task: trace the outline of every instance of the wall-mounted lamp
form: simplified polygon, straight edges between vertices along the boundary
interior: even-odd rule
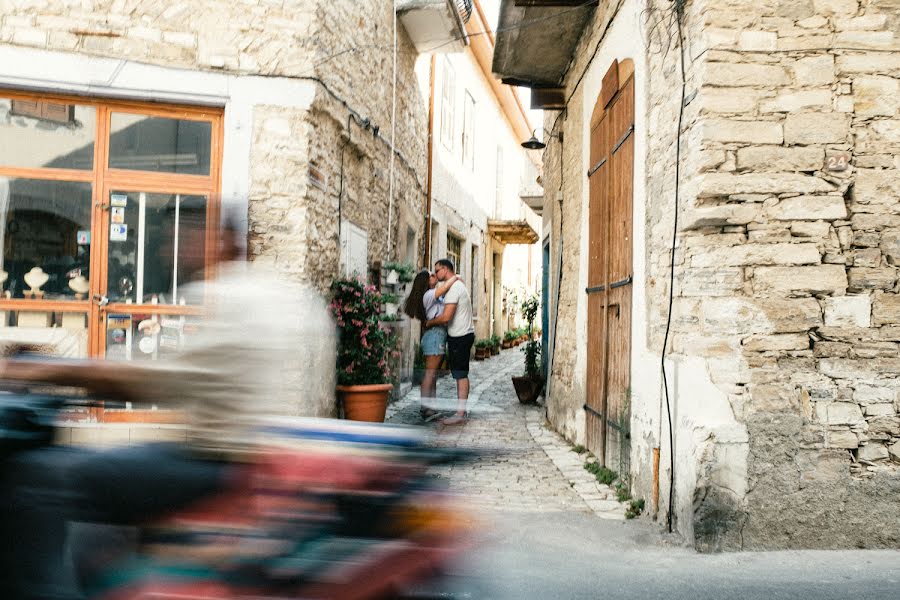
[[[521,144],[522,147],[529,150],[541,150],[546,148],[546,144],[538,139],[536,137],[536,128],[530,138]],[[544,129],[545,134],[552,138],[554,137],[558,139],[561,144],[563,141],[563,136],[562,132],[555,134],[551,133]]]

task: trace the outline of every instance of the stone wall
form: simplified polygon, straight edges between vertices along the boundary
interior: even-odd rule
[[[393,213],[388,220],[392,108],[392,3],[385,0],[346,1],[246,0],[235,2],[189,0],[181,3],[108,0],[77,2],[58,0],[3,0],[0,4],[0,43],[130,60],[168,67],[315,82],[317,90],[310,110],[267,104],[254,106],[249,202],[249,246],[252,257],[272,263],[284,274],[326,290],[339,266],[339,203],[344,217],[369,231],[369,262],[390,260],[407,223],[421,231],[426,171],[427,110],[418,91],[413,67],[417,55],[402,26],[398,24],[398,96]],[[348,114],[353,113],[358,123],[368,119],[368,130],[358,126],[348,135]],[[344,160],[343,201],[339,202],[342,156]],[[390,249],[386,233],[389,220],[392,228]]]
[[[676,427],[676,525],[700,550],[826,547],[895,547],[900,545],[900,382],[900,311],[898,245],[900,221],[900,126],[897,88],[900,83],[900,2],[843,0],[780,1],[704,0],[687,2],[685,18],[687,97],[682,130],[681,201],[671,344],[670,383]],[[646,329],[635,333],[656,357],[656,366],[632,356],[632,379],[656,380],[666,319],[675,185],[675,137],[681,78],[670,2],[648,1],[644,6],[645,60],[647,72],[647,111],[636,118],[647,131],[645,195],[634,200],[645,209],[643,263],[635,261],[636,276],[646,282]],[[565,134],[563,206],[547,202],[552,236],[563,236],[563,266],[548,418],[572,441],[583,440],[583,348],[578,339],[580,276],[585,264],[578,254],[586,216],[578,201],[584,193],[583,104],[596,101],[578,92],[559,121]],[[633,447],[654,444],[663,447],[661,511],[666,511],[668,465],[665,414],[660,390],[635,398],[632,419]],[[609,19],[601,5],[580,43],[566,81],[570,92]],[[651,490],[647,456],[632,455],[633,494],[647,498]],[[557,165],[559,146],[549,145],[544,165]],[[556,190],[559,178],[547,168],[544,189]],[[849,153],[849,168],[840,170],[843,153]],[[553,241],[555,280],[558,238]],[[549,130],[557,115],[551,112],[545,124]]]
[[[900,383],[900,352],[897,242],[900,232],[900,181],[898,99],[900,42],[896,37],[900,3],[890,1],[822,0],[750,4],[734,1],[708,0],[692,44],[698,124],[686,141],[700,159],[699,176],[687,185],[677,289],[680,319],[674,347],[677,354],[704,356],[716,386],[728,395],[736,418],[748,427],[749,453],[746,496],[699,487],[694,520],[709,519],[698,530],[697,543],[728,547],[875,547],[900,545],[900,507],[894,500],[900,490]],[[850,153],[849,168],[836,170],[843,153]]]

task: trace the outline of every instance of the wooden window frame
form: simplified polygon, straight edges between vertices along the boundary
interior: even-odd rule
[[[449,58],[445,56],[442,75],[441,130],[441,140],[446,149],[452,152],[454,143],[455,117],[455,103],[456,89],[455,72]]]
[[[207,229],[205,241],[207,262],[206,278],[213,276],[213,256],[218,243],[218,225],[220,218],[221,173],[224,138],[224,108],[112,99],[50,93],[32,93],[0,87],[0,97],[20,102],[73,104],[93,107],[96,111],[93,168],[83,170],[40,167],[12,167],[0,165],[0,177],[91,183],[92,188],[90,272],[91,289],[86,300],[0,299],[0,311],[58,312],[87,314],[88,318],[88,358],[101,358],[105,356],[104,320],[108,313],[137,313],[163,316],[176,315],[194,316],[202,314],[204,307],[175,305],[111,303],[99,308],[95,298],[105,295],[108,288],[108,232],[109,226],[108,199],[111,191],[122,191],[173,194],[200,195],[207,197]],[[210,166],[208,176],[109,168],[109,156],[111,116],[115,111],[156,117],[210,122],[211,126]],[[110,411],[105,419],[103,410],[92,411],[91,418],[103,421],[160,422],[174,420],[175,411]]]

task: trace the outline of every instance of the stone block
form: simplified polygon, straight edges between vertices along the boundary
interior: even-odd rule
[[[860,443],[857,435],[848,429],[831,431],[830,429],[827,433],[827,443],[829,448],[856,449]]]
[[[865,268],[853,267],[848,269],[849,285],[849,289],[856,291],[875,290],[892,290],[896,284],[898,277],[898,270],[892,267],[872,268]]]
[[[709,85],[727,87],[758,86],[767,87],[785,85],[790,82],[787,73],[782,66],[747,63],[733,63],[717,62],[707,64],[706,83]]]
[[[768,31],[741,31],[738,45],[741,50],[748,51],[771,51],[777,49],[777,33]]]
[[[873,320],[875,326],[882,326],[887,325],[900,324],[900,294],[889,293],[883,294],[876,294],[873,306]]]
[[[889,417],[896,414],[893,404],[885,403],[878,403],[876,404],[870,404],[865,406],[864,412],[867,417]]]
[[[816,245],[811,243],[802,243],[796,244],[783,243],[779,244],[747,244],[731,247],[715,248],[694,256],[691,262],[692,266],[705,267],[710,267],[718,265],[727,266],[770,265],[783,265],[818,264],[821,260],[821,255]]]
[[[881,251],[877,248],[868,248],[854,251],[851,256],[853,266],[857,267],[876,268],[881,266],[882,258]]]
[[[853,396],[853,400],[861,405],[878,404],[886,403],[891,404],[900,398],[900,394],[897,388],[891,387],[887,387],[884,385],[870,385],[867,383],[859,383],[856,387]]]
[[[855,48],[864,48],[868,49],[885,48],[890,48],[894,42],[894,33],[890,31],[843,31],[837,33],[834,39],[835,46],[851,46]]]
[[[864,460],[872,462],[888,459],[889,455],[888,449],[885,445],[876,443],[869,442],[866,445],[859,447],[857,456],[859,460]]]
[[[869,327],[871,323],[871,298],[867,295],[860,295],[856,296],[843,296],[824,299],[825,325],[829,327]]]
[[[839,196],[796,196],[781,200],[776,204],[767,208],[766,214],[769,218],[780,221],[793,220],[838,220],[845,219],[848,215],[847,208],[843,198]]]
[[[845,293],[848,285],[847,273],[842,265],[819,265],[817,266],[778,267],[759,267],[754,269],[753,280],[754,292],[762,294],[793,295],[800,294],[832,294],[839,295]]]
[[[810,343],[809,338],[807,334],[782,334],[778,335],[755,335],[744,339],[742,345],[745,350],[753,352],[780,351],[796,351],[809,349]]]
[[[821,90],[806,90],[786,92],[781,93],[774,98],[769,99],[765,99],[760,102],[760,113],[794,112],[806,108],[831,108],[833,98],[831,90],[823,89]]]
[[[865,420],[858,404],[846,402],[834,402],[827,405],[827,425],[855,425],[863,423]]]
[[[832,113],[795,113],[787,115],[784,126],[784,135],[785,143],[791,145],[827,144],[832,143],[843,143],[848,140],[850,129],[850,118],[848,114],[831,112]]]
[[[861,204],[886,204],[890,205],[900,203],[900,170],[858,169],[852,195],[854,202]]]
[[[818,301],[812,298],[780,299],[781,298],[771,299],[758,298],[754,299],[754,303],[767,319],[767,331],[775,333],[786,333],[805,332],[821,326],[823,323],[821,306]]]
[[[688,208],[679,220],[679,230],[688,231],[709,227],[718,227],[732,225],[746,225],[760,216],[760,210],[758,206],[743,204],[724,204],[716,206],[692,207]]]
[[[833,185],[816,177],[790,173],[758,173],[746,174],[708,173],[700,176],[699,187],[697,195],[701,198],[706,197],[724,196],[753,193],[778,194],[786,193],[813,194],[831,191],[835,189]]]
[[[828,238],[832,227],[829,223],[819,221],[817,222],[796,222],[791,225],[791,233],[795,236],[823,240]]]
[[[742,290],[744,285],[744,268],[726,268],[718,267],[716,268],[702,269],[692,268],[680,277],[677,288],[682,295],[690,297],[707,297],[730,296]]]
[[[47,32],[38,29],[26,28],[19,28],[14,31],[12,38],[14,44],[29,46],[40,47],[42,48],[46,46],[48,37]]]
[[[895,442],[895,443],[888,447],[889,455],[892,460],[896,462],[900,462],[900,441]]]
[[[880,250],[891,265],[900,266],[900,230],[891,230],[882,232]]]
[[[782,127],[780,123],[769,121],[741,121],[725,119],[709,119],[703,123],[703,140],[727,143],[731,142],[738,143],[763,144],[781,144],[783,140]]]
[[[837,57],[837,71],[842,74],[865,73],[891,73],[900,72],[900,53],[876,53],[844,55]]]
[[[793,63],[794,76],[797,84],[805,86],[832,85],[835,81],[835,68],[834,57],[831,55],[822,55],[803,58],[798,60]]]
[[[897,113],[900,102],[900,80],[891,77],[879,76],[872,77],[858,77],[853,82],[853,93],[855,112],[858,117],[893,116]]]
[[[701,89],[697,102],[701,111],[712,113],[730,113],[742,115],[755,112],[760,99],[764,97],[764,92],[750,88],[721,88],[705,87]]]
[[[834,20],[834,25],[837,30],[867,31],[882,29],[886,26],[887,18],[886,14],[871,13],[863,16],[850,18],[838,18]]]
[[[738,149],[736,156],[736,168],[740,170],[786,172],[795,171],[814,171],[821,170],[824,165],[824,149],[813,147],[750,146]]]
[[[823,15],[848,16],[855,15],[859,9],[859,5],[858,0],[812,0],[814,8],[817,14]]]

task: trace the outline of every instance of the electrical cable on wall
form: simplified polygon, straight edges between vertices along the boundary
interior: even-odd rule
[[[675,255],[677,247],[678,217],[680,194],[680,171],[682,130],[686,96],[686,75],[683,24],[684,11],[686,0],[674,0],[673,8],[678,35],[681,79],[681,93],[676,135],[675,181],[672,240],[671,246],[669,282],[669,293],[666,326],[663,345],[661,352],[661,370],[669,430],[670,458],[670,475],[669,498],[667,514],[667,527],[670,534],[673,530],[675,476],[674,435],[670,395],[668,385],[666,364],[667,350],[671,330],[674,299],[675,273]]]
[[[391,149],[395,148],[396,124],[397,90],[398,77],[397,62],[397,21],[396,0],[393,0],[393,60],[392,93],[391,134]],[[394,193],[394,174],[395,152],[391,152],[389,171],[389,192],[388,225],[387,256],[390,260],[392,249],[392,241]]]

